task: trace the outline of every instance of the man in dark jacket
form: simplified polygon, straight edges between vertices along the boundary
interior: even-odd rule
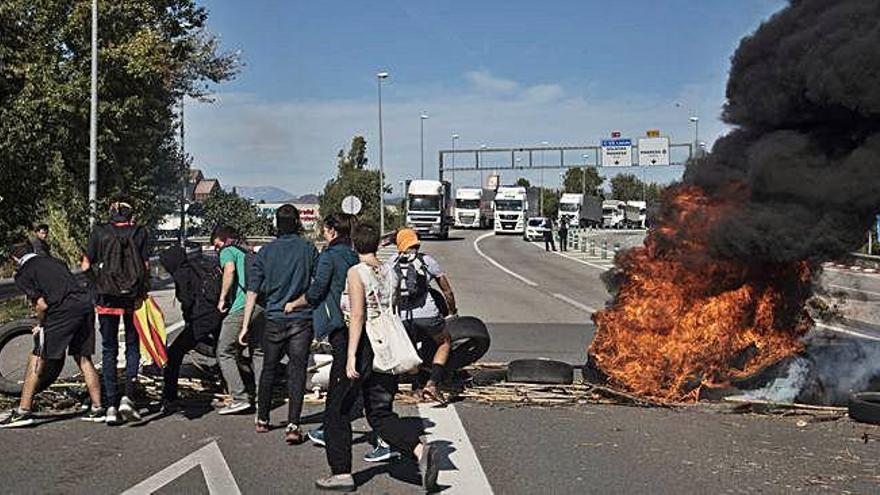
[[[307,291],[317,266],[318,252],[314,245],[299,236],[302,229],[299,212],[293,205],[285,204],[277,209],[276,222],[279,237],[264,247],[257,253],[248,282],[245,310],[239,342],[246,346],[250,323],[259,292],[265,295],[266,307],[266,326],[263,341],[264,358],[258,393],[256,429],[260,433],[269,431],[269,415],[271,407],[272,392],[277,366],[285,354],[288,358],[287,379],[289,406],[285,439],[290,444],[302,443],[304,436],[299,425],[302,410],[307,372],[308,355],[314,334],[311,308],[302,308],[287,312],[285,306],[300,297]]]
[[[35,254],[43,256],[51,256],[51,249],[48,242],[49,230],[48,224],[44,223],[39,223],[34,226],[33,237],[31,243]]]
[[[60,368],[63,364],[66,352],[73,357],[83,374],[93,406],[84,419],[95,422],[104,421],[105,415],[101,402],[99,378],[91,359],[94,349],[94,311],[88,294],[77,282],[67,267],[60,261],[50,257],[36,255],[30,242],[13,245],[10,251],[12,260],[17,264],[15,283],[34,305],[39,321],[38,325],[33,329],[34,349],[29,356],[19,407],[0,419],[0,428],[10,428],[30,425],[35,422],[31,412],[33,397],[42,381],[46,381],[49,367]]]
[[[172,277],[175,283],[175,295],[181,305],[185,326],[168,348],[168,361],[163,371],[163,390],[162,394],[163,410],[170,413],[178,408],[178,381],[181,364],[186,353],[201,345],[213,347],[220,329],[223,314],[217,310],[216,303],[212,302],[204,292],[205,286],[202,278],[207,275],[189,261],[185,249],[174,245],[160,254],[160,263]]]

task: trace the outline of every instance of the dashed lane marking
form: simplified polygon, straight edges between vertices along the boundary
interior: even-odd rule
[[[443,493],[453,493],[489,495],[494,494],[479,460],[477,454],[457,413],[455,406],[451,404],[442,408],[427,404],[418,404],[419,416],[435,425],[428,428],[427,441],[450,442],[450,448],[446,449],[441,445],[435,444],[435,448],[440,448],[442,452],[447,453],[449,461],[454,469],[444,469],[449,466],[442,466],[438,479],[438,485],[451,487]]]
[[[474,248],[477,253],[491,264],[509,275],[532,287],[538,287],[538,284],[520,275],[505,267],[490,257],[481,250],[479,246],[479,243],[486,238],[495,235],[493,231],[480,236],[474,240],[473,245]]]
[[[584,311],[589,314],[591,314],[597,311],[596,309],[583,304],[568,297],[563,294],[556,293],[551,294],[556,298],[571,305]]]
[[[880,337],[866,334],[853,330],[836,326],[825,324],[826,323],[816,322],[816,327],[824,329],[830,331],[849,335],[868,340],[876,341],[880,341]]]

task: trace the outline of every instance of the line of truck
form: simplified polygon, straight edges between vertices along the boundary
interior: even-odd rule
[[[406,225],[415,230],[421,235],[447,239],[451,228],[493,229],[496,234],[513,234],[524,235],[529,219],[541,217],[539,211],[538,188],[528,188],[521,186],[500,186],[495,190],[480,188],[458,188],[453,197],[450,183],[446,181],[426,180],[411,180],[406,183]],[[566,220],[569,226],[604,228],[645,228],[646,214],[646,203],[642,201],[603,200],[597,196],[566,193],[560,197],[557,223]]]

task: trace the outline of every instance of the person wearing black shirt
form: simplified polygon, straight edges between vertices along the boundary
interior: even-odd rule
[[[35,254],[43,256],[51,256],[50,250],[50,246],[48,242],[49,230],[48,224],[40,223],[34,226],[33,238],[30,240]]]
[[[107,401],[107,423],[111,425],[118,423],[117,410],[123,421],[139,421],[140,417],[131,399],[136,389],[140,358],[140,348],[139,337],[134,323],[133,312],[146,294],[148,280],[146,275],[140,284],[144,287],[140,294],[122,296],[102,293],[98,291],[96,309],[102,341],[102,380]],[[145,267],[144,274],[148,273],[147,267],[149,256],[148,233],[145,228],[134,224],[132,206],[123,202],[115,202],[110,207],[111,223],[98,226],[92,232],[82,264],[83,271],[88,272],[93,266],[102,267],[104,249],[115,236],[129,236],[141,257]],[[126,379],[123,396],[119,399],[117,389],[117,359],[119,344],[119,324],[121,317],[124,324],[126,371]]]
[[[15,283],[34,305],[40,323],[33,329],[34,349],[29,357],[19,407],[0,419],[0,428],[27,426],[35,422],[31,410],[33,398],[39,385],[47,380],[47,364],[56,367],[62,366],[66,351],[72,356],[81,370],[91,399],[92,407],[84,419],[96,422],[103,421],[105,416],[101,403],[100,380],[91,358],[95,347],[94,320],[94,311],[88,294],[76,281],[67,267],[60,261],[50,257],[36,255],[31,244],[26,242],[13,246],[10,251],[12,259],[17,265]]]

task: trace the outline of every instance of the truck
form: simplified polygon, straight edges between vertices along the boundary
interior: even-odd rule
[[[602,199],[596,196],[571,193],[564,193],[560,199],[557,223],[565,219],[570,226],[576,226],[581,228],[601,226],[603,220],[602,211]]]
[[[458,228],[475,228],[482,229],[489,228],[493,223],[493,211],[492,202],[495,192],[489,189],[473,188],[459,188],[456,190],[455,203],[454,225]]]
[[[494,212],[494,234],[515,234],[524,235],[526,221],[533,209],[537,209],[537,203],[530,205],[530,194],[524,186],[502,186],[497,189],[493,202]]]
[[[449,182],[433,180],[409,180],[406,185],[407,190],[406,203],[406,226],[413,229],[421,236],[432,236],[443,239],[448,239],[450,227],[455,223],[452,215],[453,209],[453,202],[451,196],[451,188]]]
[[[602,227],[606,228],[617,229],[621,228],[623,225],[625,217],[625,202],[617,200],[604,200],[602,203],[603,216]]]
[[[647,205],[645,201],[627,201],[625,205],[625,210],[624,214],[625,218],[624,222],[627,228],[631,228],[642,229],[646,228],[646,221]]]

